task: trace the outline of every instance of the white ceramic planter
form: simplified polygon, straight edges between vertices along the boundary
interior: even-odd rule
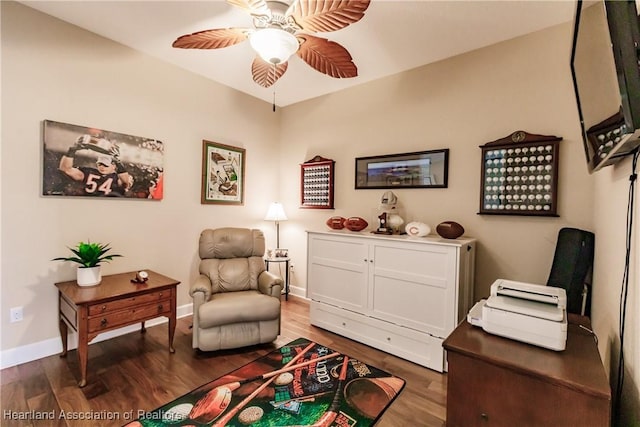
[[[92,286],[100,284],[101,280],[101,269],[100,265],[95,267],[83,268],[77,268],[77,284],[80,286]]]

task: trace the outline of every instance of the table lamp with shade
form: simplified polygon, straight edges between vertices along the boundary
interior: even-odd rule
[[[282,203],[277,202],[272,202],[269,207],[266,215],[264,219],[268,221],[275,221],[277,238],[277,243],[276,248],[280,248],[279,239],[279,222],[284,221],[288,219],[284,211]]]

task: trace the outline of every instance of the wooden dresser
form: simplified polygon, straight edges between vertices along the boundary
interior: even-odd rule
[[[448,358],[447,403],[447,427],[500,426],[510,427],[543,426],[609,426],[611,414],[611,391],[593,335],[578,325],[590,326],[588,318],[570,315],[566,349],[561,353],[489,334],[463,320],[443,343]]]

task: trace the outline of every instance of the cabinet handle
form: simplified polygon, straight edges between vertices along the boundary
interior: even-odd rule
[[[346,323],[344,322],[342,322],[342,326],[345,327],[346,327]]]
[[[387,341],[391,342],[389,341],[391,341],[391,337],[387,337]]]
[[[481,413],[480,418],[484,421],[488,421],[489,418],[487,414],[485,413]]]
[[[369,260],[365,258],[364,261],[365,262],[367,262]]]
[[[369,262],[372,263],[375,261],[372,259],[370,259]]]
[[[105,327],[107,324],[107,319],[105,318],[103,318],[100,323],[101,327]]]

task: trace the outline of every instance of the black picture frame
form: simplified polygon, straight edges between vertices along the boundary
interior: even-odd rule
[[[355,158],[355,189],[386,189],[409,188],[448,188],[448,181],[449,148],[425,151]]]

